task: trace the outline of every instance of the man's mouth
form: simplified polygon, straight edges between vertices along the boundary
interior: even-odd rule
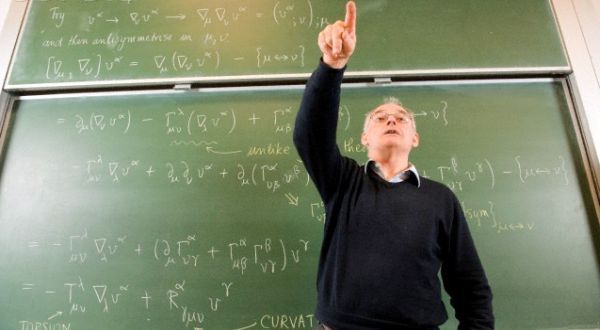
[[[390,134],[397,134],[399,133],[395,130],[388,130],[384,133],[385,135]]]

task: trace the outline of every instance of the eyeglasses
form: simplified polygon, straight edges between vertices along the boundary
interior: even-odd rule
[[[380,123],[386,123],[390,115],[391,116],[395,119],[396,122],[403,123],[409,123],[412,121],[412,117],[410,114],[402,112],[389,112],[379,111],[381,112],[374,113],[370,118],[373,122]]]

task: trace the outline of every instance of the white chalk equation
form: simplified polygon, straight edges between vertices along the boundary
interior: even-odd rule
[[[540,160],[540,157],[516,155],[507,157],[501,160],[493,161],[487,158],[483,158],[473,161],[466,161],[457,157],[451,157],[446,164],[434,166],[435,170],[423,171],[424,176],[436,179],[444,183],[455,191],[468,191],[470,186],[476,185],[486,187],[492,191],[496,189],[498,185],[515,182],[524,186],[533,184],[534,185],[546,182],[560,186],[568,186],[570,182],[570,174],[566,166],[566,161],[563,155],[550,156],[546,154],[546,160]]]
[[[295,151],[291,145],[275,142],[257,146],[224,148],[213,142],[201,142],[206,156],[212,160],[198,161],[184,159],[167,161],[162,163],[139,158],[124,160],[113,160],[103,155],[99,155],[92,159],[86,160],[74,167],[84,169],[82,175],[87,183],[111,182],[117,184],[125,181],[130,177],[145,177],[149,180],[159,180],[173,184],[182,184],[187,185],[198,184],[210,177],[232,182],[237,186],[260,186],[267,185],[268,190],[275,192],[284,186],[296,184],[307,185],[311,179],[299,160],[290,164],[289,160],[296,157]],[[485,188],[489,191],[495,191],[497,186],[515,182],[520,186],[535,185],[546,182],[562,186],[570,185],[570,175],[564,158],[561,154],[541,162],[537,157],[527,157],[516,155],[493,161],[487,158],[471,161],[465,161],[457,157],[451,157],[446,164],[428,166],[434,170],[421,169],[421,174],[444,183],[453,190],[459,192]],[[260,156],[267,156],[281,159],[282,163],[275,160],[264,162],[256,162],[251,159]],[[229,161],[225,158],[232,155],[237,155],[235,160]]]
[[[163,237],[157,237],[149,243],[145,243],[126,234],[114,237],[95,235],[84,228],[81,232],[65,237],[59,246],[54,242],[27,241],[26,246],[29,251],[40,250],[45,250],[49,253],[66,255],[65,263],[79,265],[91,264],[98,265],[114,263],[123,258],[132,259],[142,259],[145,263],[154,264],[161,268],[191,268],[201,271],[213,268],[228,269],[230,273],[245,275],[250,271],[256,274],[273,274],[287,271],[291,265],[301,264],[313,247],[311,240],[300,238],[293,241],[268,237],[252,240],[245,237],[230,241],[216,241],[198,233],[190,233],[179,239],[171,239]]]
[[[217,142],[195,139],[219,134],[223,136],[241,134],[241,131],[255,131],[264,134],[272,134],[276,136],[292,136],[296,115],[297,105],[283,105],[259,111],[233,106],[216,111],[212,109],[208,110],[200,102],[198,106],[188,106],[180,105],[169,109],[157,111],[143,111],[128,109],[119,110],[107,108],[101,108],[91,112],[77,112],[54,119],[56,126],[71,130],[82,136],[90,136],[104,134],[115,134],[130,135],[145,131],[170,137],[170,146],[201,146]],[[414,115],[420,117],[418,121],[441,127],[445,127],[451,124],[446,101],[440,101],[442,108],[431,110],[422,110]],[[339,109],[339,130],[345,132],[351,132],[355,123],[361,123],[364,119],[363,115],[353,115],[350,106],[342,104]],[[344,153],[361,153],[365,151],[359,140],[349,136],[340,143]]]
[[[191,232],[174,238],[172,234],[153,238],[142,237],[129,233],[118,235],[100,234],[84,228],[65,237],[39,238],[22,242],[31,255],[45,254],[44,259],[60,260],[64,256],[71,256],[62,260],[61,269],[71,275],[61,281],[58,277],[42,281],[25,278],[18,283],[20,294],[35,300],[50,299],[60,302],[61,309],[55,303],[43,321],[22,320],[20,326],[27,328],[39,322],[55,325],[61,323],[68,324],[71,316],[108,317],[117,314],[121,315],[125,307],[133,308],[146,317],[137,321],[152,326],[155,315],[167,313],[180,321],[185,328],[205,326],[205,321],[218,326],[218,320],[232,313],[230,299],[241,299],[235,295],[245,291],[245,287],[256,285],[257,278],[267,283],[273,278],[288,273],[294,274],[314,262],[318,249],[311,240],[300,237],[290,238],[274,238],[265,236],[261,238],[217,239],[205,233]],[[137,265],[151,272],[180,274],[169,280],[148,286],[146,281],[132,280],[126,273],[121,273],[124,259],[128,265]],[[265,314],[256,322],[287,322],[286,317]],[[91,275],[84,270],[91,266],[98,271]],[[204,279],[199,284],[198,278]]]
[[[172,139],[169,145],[176,146],[202,145],[202,142],[194,140],[195,137],[203,137],[212,134],[232,135],[241,129],[260,130],[261,134],[268,133],[286,136],[291,136],[295,117],[294,107],[289,106],[263,111],[259,114],[237,109],[233,107],[219,111],[203,110],[201,105],[195,109],[189,107],[179,106],[167,111],[156,113],[125,109],[120,111],[105,109],[88,113],[75,113],[71,115],[56,118],[55,125],[74,130],[77,134],[87,136],[105,133],[133,134],[137,131],[151,131],[158,134],[163,134]],[[349,123],[351,119],[347,110],[339,116]],[[270,131],[264,131],[265,125]]]
[[[218,319],[223,317],[223,313],[231,312],[228,304],[230,297],[235,295],[238,283],[229,281],[211,283],[212,295],[203,294],[201,288],[196,284],[184,279],[167,282],[167,286],[144,287],[135,282],[121,282],[116,284],[88,279],[82,276],[74,276],[60,282],[56,280],[48,282],[38,283],[25,282],[21,283],[21,295],[36,299],[52,299],[63,302],[56,308],[48,312],[44,319],[36,321],[28,320],[19,320],[17,329],[76,329],[72,318],[109,318],[119,315],[123,316],[123,310],[132,308],[140,315],[146,315],[146,317],[138,320],[136,324],[145,324],[144,327],[152,327],[156,319],[165,318],[165,314],[173,321],[171,325],[189,329],[202,329],[206,322],[212,320],[212,324],[218,324]],[[190,304],[189,299],[191,295],[195,297],[194,302]]]
[[[229,183],[231,188],[246,187],[253,187],[266,190],[272,193],[280,192],[287,187],[301,187],[309,184],[310,178],[299,161],[282,164],[276,161],[260,162],[223,162],[216,159],[204,161],[180,160],[167,161],[162,163],[143,161],[139,159],[121,160],[112,159],[102,155],[98,155],[92,159],[88,159],[74,167],[82,170],[82,180],[88,184],[102,184],[106,183],[119,184],[154,182],[172,185],[181,185],[185,186]],[[269,153],[274,154],[278,152],[282,154],[291,152],[291,146],[280,147],[269,144],[260,151],[264,156]],[[208,157],[228,157],[227,152],[218,152],[211,146],[207,146],[205,152]],[[251,148],[250,153],[255,156],[256,150]]]
[[[311,0],[275,1],[263,4],[226,4],[211,6],[182,6],[174,3],[165,8],[163,3],[147,4],[141,8],[133,2],[113,2],[108,6],[103,6],[101,1],[80,1],[85,16],[64,5],[36,4],[40,13],[38,17],[48,23],[35,22],[31,24],[40,24],[44,32],[38,46],[48,51],[40,64],[45,62],[45,78],[48,82],[98,79],[102,79],[125,73],[128,77],[150,73],[161,76],[168,75],[193,74],[202,75],[207,72],[228,73],[231,67],[241,67],[258,72],[267,69],[290,68],[306,68],[306,31],[318,31],[330,23],[330,19],[318,13]],[[251,37],[245,31],[257,27],[270,31],[288,31],[285,35],[276,37],[286,41],[284,45],[273,45],[272,39],[264,39],[265,33],[253,33]],[[158,50],[148,52],[148,48]]]

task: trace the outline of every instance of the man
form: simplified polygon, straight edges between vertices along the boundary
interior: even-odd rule
[[[322,61],[307,83],[294,132],[294,143],[325,204],[326,219],[317,279],[318,299],[316,315],[325,329],[435,329],[447,320],[447,313],[441,299],[441,286],[438,276],[439,270],[460,324],[458,329],[492,329],[494,322],[491,305],[492,294],[477,254],[459,203],[454,195],[446,186],[419,176],[417,170],[409,162],[409,152],[420,143],[413,115],[396,102],[386,102],[368,114],[361,140],[368,150],[369,162],[363,166],[341,155],[335,141],[341,84],[345,67],[356,46],[356,7],[354,2],[347,2],[345,19],[328,26],[319,34],[318,43],[322,53]]]

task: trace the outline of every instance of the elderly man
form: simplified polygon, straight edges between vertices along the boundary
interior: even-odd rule
[[[460,324],[458,329],[493,329],[494,321],[491,304],[492,294],[459,203],[454,194],[446,186],[420,176],[409,160],[410,151],[420,143],[413,115],[397,102],[386,102],[367,114],[361,140],[368,150],[369,161],[363,166],[341,154],[335,142],[341,84],[344,71],[356,44],[356,7],[354,2],[347,2],[345,19],[328,26],[319,34],[318,43],[322,53],[322,61],[307,83],[294,131],[294,143],[325,204],[326,218],[317,279],[318,301],[315,314],[325,329],[437,329],[448,317],[441,296],[440,273]]]

